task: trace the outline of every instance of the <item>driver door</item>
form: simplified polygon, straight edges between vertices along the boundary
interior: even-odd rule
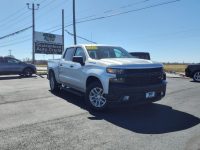
[[[21,72],[22,72],[23,68],[23,66],[22,66],[20,61],[16,59],[12,58],[7,58],[6,57],[4,67],[6,73],[7,71],[7,74],[17,74]]]
[[[71,74],[72,61],[73,56],[75,52],[75,48],[71,47],[71,48],[66,49],[65,53],[63,57],[60,61],[59,66],[59,79],[62,83],[66,84],[66,85],[71,87],[73,84],[73,82]]]
[[[80,90],[84,91],[85,86],[84,81],[85,77],[86,79],[84,71],[85,66],[83,66],[79,63],[75,62],[72,62],[72,67],[70,69],[70,73],[71,79],[74,85],[74,88],[78,89],[76,90]],[[83,57],[84,63],[86,60],[86,56],[84,51],[81,47],[77,47],[75,52],[74,56],[79,56]]]

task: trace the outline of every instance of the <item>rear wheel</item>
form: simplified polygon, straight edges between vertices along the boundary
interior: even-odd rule
[[[33,72],[31,68],[27,68],[23,71],[23,75],[27,77],[31,77],[33,73]]]
[[[55,78],[55,76],[53,72],[50,72],[49,75],[49,80],[50,88],[52,92],[58,92],[60,89],[60,87]]]
[[[197,82],[200,82],[200,71],[196,71],[198,72],[195,72],[193,76],[193,80]]]
[[[103,88],[100,82],[96,82],[92,83],[87,87],[86,98],[87,105],[92,109],[95,110],[102,110],[106,108],[107,104],[107,100],[105,96]]]

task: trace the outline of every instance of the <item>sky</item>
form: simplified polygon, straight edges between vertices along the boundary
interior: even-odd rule
[[[161,62],[200,63],[200,21],[199,17],[200,13],[200,0],[181,0],[168,4],[155,7],[148,7],[167,2],[171,2],[175,0],[76,0],[76,18],[77,22],[98,17],[116,14],[129,11],[129,13],[103,19],[77,24],[77,35],[78,35],[101,44],[106,44],[120,46],[130,52],[134,51],[145,52],[150,52],[152,60]],[[0,37],[4,36],[30,26],[32,25],[32,12],[27,8],[26,3],[31,3],[40,4],[39,9],[35,13],[36,31],[43,32],[51,32],[61,27],[61,10],[65,9],[65,25],[68,25],[72,23],[72,0],[1,0],[0,11]],[[30,29],[26,31],[11,37],[0,40],[0,56],[5,56],[9,54],[9,50],[12,50],[12,55],[19,59],[31,58],[32,48],[32,30]],[[65,48],[73,44],[73,37],[65,33]],[[36,54],[36,59],[50,59],[54,56],[50,55]],[[81,39],[77,39],[78,43],[79,44],[89,43]],[[66,28],[68,31],[73,32],[72,25]],[[52,33],[61,34],[61,29]],[[59,55],[54,57],[59,59]]]

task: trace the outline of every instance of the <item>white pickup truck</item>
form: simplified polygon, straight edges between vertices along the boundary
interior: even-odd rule
[[[97,45],[78,45],[67,48],[64,52],[62,58],[58,60],[48,60],[48,78],[50,82],[50,87],[52,92],[58,92],[61,88],[68,89],[77,93],[81,93],[85,95],[86,104],[93,109],[100,110],[104,109],[111,104],[114,103],[141,104],[154,102],[160,100],[165,96],[166,88],[166,75],[163,69],[163,65],[159,63],[155,63],[149,60],[138,59],[131,56],[127,51],[122,48],[117,46]]]

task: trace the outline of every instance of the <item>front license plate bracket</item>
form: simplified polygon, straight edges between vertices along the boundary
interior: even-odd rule
[[[153,98],[154,98],[156,94],[153,90],[152,92],[147,92],[146,95],[146,99]]]

